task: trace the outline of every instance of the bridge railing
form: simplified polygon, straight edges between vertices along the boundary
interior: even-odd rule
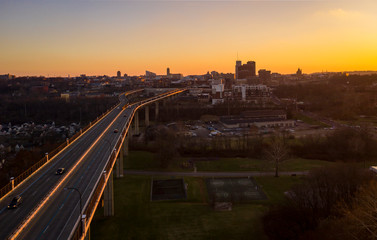
[[[106,186],[109,175],[102,175],[98,181],[97,180],[96,186],[91,194],[88,202],[84,205],[83,209],[83,213],[86,217],[86,219],[92,219],[95,213],[96,208],[99,203],[102,194]],[[118,140],[111,153],[104,168],[103,172],[106,171],[106,174],[110,174],[116,161],[119,152],[127,133],[133,118],[129,118],[118,139]],[[80,218],[78,219],[72,232],[70,236],[71,239],[81,239],[85,230]],[[132,114],[132,116],[134,115],[135,109]]]
[[[10,192],[16,187],[37,171],[53,158],[59,154],[63,150],[84,133],[115,108],[120,104],[116,104],[101,115],[96,119],[88,124],[88,125],[81,129],[65,142],[59,146],[55,149],[48,153],[48,155],[44,157],[36,163],[31,167],[16,177],[14,179],[14,183],[10,182],[0,189],[0,199],[2,198]],[[140,89],[129,92],[129,94],[132,94],[143,90],[144,89]],[[162,95],[166,95],[174,91],[168,92]],[[141,102],[144,103],[148,100],[144,100]]]
[[[83,208],[83,213],[86,217],[87,224],[90,224],[100,200],[103,192],[105,188],[110,174],[115,164],[118,154],[130,127],[133,119],[134,115],[139,108],[146,104],[165,97],[172,95],[178,94],[187,90],[185,89],[181,90],[175,90],[144,100],[138,103],[136,108],[132,112],[131,116],[126,123],[121,133],[115,146],[116,151],[112,151],[111,155],[110,155],[104,168],[107,175],[102,175],[96,184],[94,190],[91,194],[88,201]],[[87,232],[88,226],[84,230],[82,224],[81,219],[78,219],[73,230],[72,231],[70,237],[72,239],[82,239],[86,235],[82,233]]]
[[[88,125],[81,129],[65,142],[50,152],[44,157],[25,171],[16,177],[14,179],[14,183],[10,182],[0,189],[0,199],[2,198],[9,193],[20,184],[37,171],[53,158],[56,156],[64,149],[68,146],[79,137],[83,134],[90,128],[93,126],[110,112],[116,107],[120,104],[118,103],[113,106],[94,120],[94,121],[90,122]]]

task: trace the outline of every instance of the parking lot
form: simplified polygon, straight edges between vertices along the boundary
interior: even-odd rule
[[[296,121],[295,126],[290,128],[259,128],[255,127],[239,128],[225,128],[221,122],[205,122],[199,120],[195,121],[187,121],[181,124],[178,132],[183,135],[187,137],[211,138],[222,137],[241,137],[246,135],[249,136],[268,136],[275,132],[280,131],[285,131],[289,136],[298,137],[304,137],[310,135],[325,135],[336,129],[335,127],[322,127],[305,123],[301,121]],[[168,126],[172,124],[172,123],[166,125]]]

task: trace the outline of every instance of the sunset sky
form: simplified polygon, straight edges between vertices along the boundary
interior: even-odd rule
[[[90,75],[115,75],[117,70],[130,75],[142,75],[147,70],[164,75],[168,66],[173,73],[192,74],[202,74],[208,71],[233,72],[237,57],[244,62],[251,60],[256,61],[257,70],[262,68],[281,73],[294,73],[299,66],[306,73],[327,71],[377,70],[377,0],[285,1],[281,0],[271,1],[266,0],[252,1],[191,1],[175,0],[171,1],[81,0],[0,0],[0,74],[60,76],[85,74]]]

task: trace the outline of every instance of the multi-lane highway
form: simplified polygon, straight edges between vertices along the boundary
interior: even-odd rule
[[[65,168],[67,174],[88,149],[99,137],[104,130],[116,119],[112,126],[120,126],[127,118],[116,118],[122,111],[121,106],[110,112],[104,119],[95,125],[68,147],[65,150],[49,163],[45,165],[42,169],[20,186],[0,202],[0,239],[4,239],[8,237],[24,219],[50,191],[65,175],[55,175],[55,171],[61,167]],[[93,156],[93,154],[105,154],[103,149],[106,148],[106,151],[110,151],[110,141],[115,141],[115,136],[108,137],[107,134],[103,136],[109,140],[103,140],[97,144],[95,149],[83,159],[81,164],[88,164],[88,159],[92,161],[99,159],[99,156]],[[7,205],[15,195],[20,195],[24,201],[19,208],[8,210]],[[80,170],[76,172],[69,178],[76,179],[75,176],[80,175],[87,177],[92,174],[86,174],[82,171],[86,166],[76,168]],[[69,191],[55,194],[57,198],[62,195],[68,196],[72,198],[77,197]],[[106,132],[117,135],[111,127]],[[74,184],[69,180],[67,185],[78,186],[76,182]],[[47,205],[48,212],[51,212],[51,208]],[[59,201],[48,201],[55,204]],[[88,167],[89,170],[93,170],[93,168]]]
[[[98,180],[103,175],[103,170],[116,144],[120,139],[122,130],[131,119],[136,108],[144,101],[131,105],[124,109],[121,108],[126,104],[126,99],[121,97],[121,103],[104,117],[104,118],[91,128],[48,163],[39,171],[18,187],[10,194],[0,201],[0,239],[5,239],[11,236],[14,236],[19,239],[66,239],[70,236],[75,224],[80,219],[80,200],[79,193],[73,190],[65,190],[64,187],[71,187],[76,188],[82,193],[82,208],[89,200],[90,194],[95,187]],[[7,205],[15,195],[19,195],[23,198],[23,202],[19,208],[8,210]],[[62,175],[55,175],[55,171],[61,167],[65,168],[67,172]],[[115,128],[120,131],[114,132]],[[155,102],[156,98],[150,100]]]

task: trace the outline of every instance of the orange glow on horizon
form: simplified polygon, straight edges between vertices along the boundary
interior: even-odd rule
[[[166,68],[170,67],[172,73],[181,73],[185,75],[199,75],[211,71],[234,73],[234,67],[237,56],[244,62],[251,60],[256,62],[257,69],[265,69],[284,74],[295,73],[299,66],[304,72],[377,70],[377,2],[368,0],[350,1],[205,1],[111,1],[111,3],[86,1],[78,3],[50,3],[47,9],[45,5],[34,0],[23,4],[11,1],[0,8],[0,30],[3,36],[0,40],[0,74],[57,76],[102,75],[115,76],[118,70],[129,75],[144,75],[146,70],[162,75],[166,73]],[[31,29],[30,23],[38,27]],[[68,10],[63,12],[62,7]]]

